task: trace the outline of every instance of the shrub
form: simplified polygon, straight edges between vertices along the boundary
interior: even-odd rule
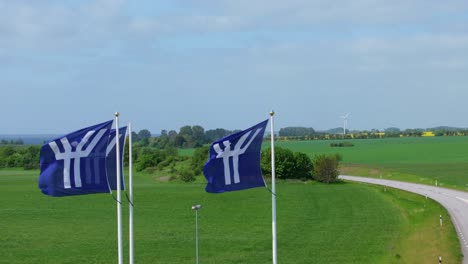
[[[23,165],[23,158],[21,154],[17,152],[12,155],[6,158],[5,163],[6,166],[4,167],[11,167],[9,168],[18,167],[22,167]]]
[[[157,170],[157,168],[155,167],[148,167],[144,169],[145,172],[150,174],[154,174]]]
[[[135,165],[135,169],[139,172],[142,171],[147,168],[152,167],[156,167],[157,163],[157,159],[155,155],[148,154],[144,154],[140,156],[138,161]]]
[[[23,149],[24,154],[23,155],[23,168],[27,170],[32,169],[38,169],[39,167],[40,153],[40,147],[36,146],[31,146],[24,150]]]
[[[196,176],[202,174],[203,168],[208,159],[209,151],[209,146],[204,146],[195,149],[191,159],[191,163],[190,166]]]
[[[293,152],[290,150],[279,147],[275,147],[275,171],[277,179],[288,179],[295,178],[295,160]],[[271,148],[262,151],[261,159],[261,167],[263,175],[271,178]]]
[[[300,152],[296,152],[294,153],[295,161],[295,172],[296,178],[302,179],[303,180],[312,179],[313,165],[313,164],[310,158],[307,154]]]
[[[179,171],[180,175],[180,179],[185,182],[192,182],[196,180],[194,172],[190,169],[188,168],[184,168]]]
[[[279,147],[275,147],[275,165],[276,171],[275,171],[277,179],[309,179],[312,177],[312,173],[313,165],[310,159],[306,154],[298,152],[294,153],[291,150]],[[267,177],[271,177],[271,147],[262,151],[261,158],[261,164],[262,174]]]
[[[167,167],[171,165],[175,160],[175,157],[173,156],[168,156],[166,159],[159,163],[158,162],[157,168],[158,170],[162,170]]]
[[[149,167],[156,167],[160,170],[171,165],[173,162],[178,161],[177,150],[173,148],[161,149],[163,150],[147,147],[139,148],[135,153],[134,157],[136,157],[134,160],[136,171],[142,171]]]
[[[349,142],[340,142],[338,143],[331,143],[330,146],[333,147],[352,147],[355,145]]]
[[[331,183],[336,182],[338,177],[339,173],[338,167],[341,160],[341,155],[337,154],[331,155],[320,154],[315,156],[313,160],[314,178],[315,180],[326,183]]]

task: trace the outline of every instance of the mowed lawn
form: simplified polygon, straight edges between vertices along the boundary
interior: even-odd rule
[[[358,140],[344,140],[353,143],[354,147],[331,147],[330,143],[343,142],[343,140],[325,141],[280,141],[275,144],[295,151],[307,152],[311,158],[319,153],[342,153],[343,161],[342,172],[353,175],[358,175],[400,180],[429,184],[435,184],[436,179],[442,186],[468,190],[468,137],[440,137],[420,138],[393,138]]]
[[[439,214],[448,219],[447,212],[438,204],[419,196],[391,189],[386,191],[379,187],[361,184],[346,183],[327,185],[310,182],[304,183],[289,183],[281,182],[277,185],[278,263],[435,263],[439,255],[444,256],[444,263],[460,263],[460,247],[453,227],[448,220],[443,227],[439,227]],[[204,192],[204,184],[188,184],[171,182],[161,183],[145,175],[135,175],[135,263],[195,263],[195,214],[191,210],[191,205],[200,204],[204,207],[199,211],[200,239],[200,263],[271,263],[271,194],[262,188],[222,194],[209,194]],[[109,194],[54,198],[41,194],[37,187],[38,171],[0,170],[0,263],[117,263],[116,222],[116,203]],[[128,204],[124,202],[125,264],[128,256],[127,245]]]

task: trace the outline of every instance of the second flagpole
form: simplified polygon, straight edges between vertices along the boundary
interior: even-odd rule
[[[122,223],[121,200],[121,180],[120,174],[121,176],[120,155],[120,148],[119,125],[119,113],[116,111],[115,115],[116,145],[116,174],[117,180],[116,178],[117,194],[117,216],[118,250],[118,264],[123,264],[123,253],[122,232]]]
[[[134,227],[133,216],[133,211],[134,207],[133,200],[133,184],[132,151],[132,130],[130,122],[128,125],[129,137],[129,192],[129,264],[133,264],[134,262],[134,232],[133,225]]]
[[[276,216],[276,198],[275,175],[275,165],[274,132],[274,112],[273,109],[270,113],[271,135],[271,163],[272,169],[271,167],[272,185],[272,256],[273,264],[277,264],[277,239]]]

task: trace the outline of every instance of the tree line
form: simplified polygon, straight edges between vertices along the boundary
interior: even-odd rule
[[[24,143],[23,139],[19,138],[15,139],[11,139],[9,140],[5,139],[1,139],[0,141],[0,145],[24,145]]]
[[[158,137],[151,137],[151,133],[145,129],[132,135],[135,143],[133,145],[133,157],[135,169],[140,172],[157,173],[165,175],[169,175],[171,179],[178,179],[187,182],[195,181],[197,177],[202,175],[203,167],[208,160],[209,146],[214,141],[236,132],[223,129],[217,129],[205,131],[202,126],[184,126],[177,132],[173,130],[169,131],[163,130]],[[316,180],[328,183],[336,181],[339,174],[338,168],[341,160],[341,156],[337,154],[329,155],[316,155],[312,159],[306,154],[279,147],[275,147],[275,154],[276,176],[279,179]],[[261,157],[261,166],[263,175],[267,178],[271,178],[271,148],[262,150]],[[191,156],[180,155],[178,151],[182,148],[194,148],[193,152]]]
[[[40,150],[40,146],[31,145],[27,147],[25,146],[0,146],[0,168],[14,168],[35,169],[39,169]]]
[[[425,129],[419,128],[402,130],[398,128],[394,127],[387,128],[383,130],[376,129],[366,130],[353,130],[355,131],[346,130],[346,135],[343,135],[343,128],[332,129],[328,131],[317,131],[312,128],[302,127],[286,127],[280,129],[278,133],[278,140],[317,140],[340,139],[346,138],[347,139],[361,139],[403,137],[418,137],[430,135],[431,136],[468,136],[468,129],[464,128],[444,127],[437,127]]]
[[[132,131],[132,139],[142,145],[163,149],[172,147],[177,148],[194,148],[202,146],[224,137],[233,133],[239,132],[241,130],[228,130],[220,128],[215,129],[205,130],[202,126],[196,125],[193,126],[187,125],[180,128],[178,132],[175,130],[162,130],[159,136],[153,138],[150,131],[146,129],[141,130],[137,133]]]
[[[279,147],[275,147],[275,173],[277,178],[285,180],[291,179],[300,180],[315,180],[327,183],[331,183],[336,181],[339,174],[339,165],[341,158],[340,154],[324,155],[316,155],[312,160],[307,154],[300,152],[294,152],[288,149]],[[206,145],[195,149],[191,157],[181,156],[175,151],[171,151],[171,149],[159,150],[155,149],[150,153],[143,149],[139,150],[141,154],[137,157],[137,171],[145,171],[149,172],[162,171],[172,175],[172,179],[179,179],[185,182],[195,181],[195,179],[203,174],[203,168],[208,159],[209,147],[210,146]],[[261,151],[261,167],[264,177],[271,178],[271,147]],[[178,163],[186,161],[187,166],[176,166]]]
[[[184,126],[177,132],[173,130],[169,131],[163,130],[159,137],[152,137],[151,132],[145,129],[132,133],[133,145],[133,158],[135,170],[140,172],[144,171],[150,173],[159,172],[167,174],[173,178],[188,182],[192,181],[202,174],[203,167],[208,158],[209,143],[236,132],[223,129],[205,130],[200,126]],[[318,155],[311,159],[307,154],[278,147],[275,148],[276,175],[278,179],[285,179],[316,180],[326,182],[334,182],[338,174],[338,166],[341,159],[340,155]],[[41,146],[33,145],[0,146],[0,168],[14,168],[39,169],[40,150]],[[271,177],[271,149],[264,149],[261,155],[261,168],[265,177]],[[180,155],[179,150],[183,148],[195,148],[192,155]],[[125,155],[124,164],[128,166],[128,150]],[[125,147],[128,149],[128,139]]]
[[[172,147],[161,149],[153,147],[144,146],[137,142],[133,149],[133,158],[136,171],[141,172],[153,173],[158,171],[167,173],[173,179],[177,179],[187,182],[193,181],[202,174],[203,167],[208,158],[209,145],[205,145],[194,150],[192,156],[181,156],[176,148]],[[275,147],[275,154],[276,176],[279,179],[315,180],[328,183],[336,181],[339,173],[338,168],[341,157],[338,155],[318,155],[311,159],[307,154],[299,152],[292,152],[291,150],[278,147]],[[31,145],[27,147],[8,146],[0,147],[0,168],[22,168],[27,170],[32,169],[39,169],[40,150],[40,146]],[[261,151],[261,167],[263,175],[267,178],[271,178],[271,149],[269,148]],[[128,166],[128,152],[125,152],[124,164]]]

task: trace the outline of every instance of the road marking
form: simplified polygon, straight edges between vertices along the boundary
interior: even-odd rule
[[[468,200],[457,196],[456,198],[468,204]]]
[[[451,218],[454,220],[452,220],[456,230],[458,231],[459,237],[462,240],[465,247],[466,248],[468,249],[468,244],[460,227],[456,218]],[[466,200],[462,198],[456,197],[463,200],[468,203],[468,200]]]

